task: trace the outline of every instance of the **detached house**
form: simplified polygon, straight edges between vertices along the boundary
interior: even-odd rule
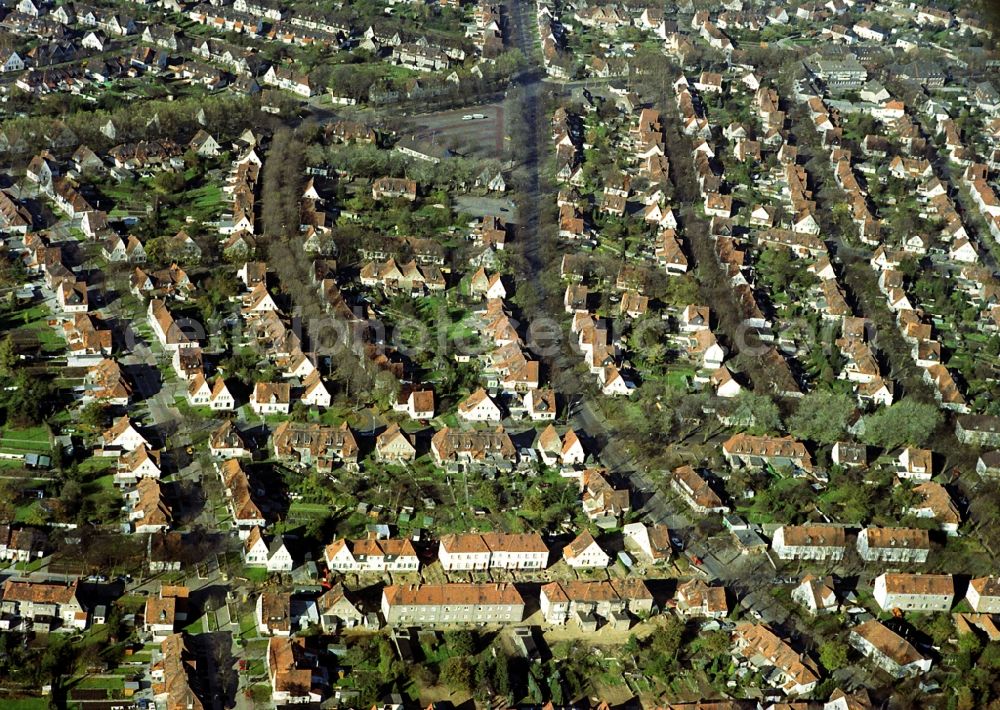
[[[733,200],[730,195],[723,195],[716,193],[709,193],[705,196],[704,205],[704,211],[707,216],[712,217],[717,217],[728,218],[732,216]]]
[[[255,616],[258,633],[269,636],[287,638],[293,633],[293,627],[302,623],[301,614],[297,620],[293,614],[291,593],[266,588],[258,597],[255,606]]]
[[[605,568],[611,563],[611,558],[597,542],[591,533],[586,530],[581,533],[568,545],[563,550],[563,558],[570,567],[577,569]]]
[[[179,348],[173,351],[171,358],[171,364],[179,379],[190,382],[199,376],[204,376],[204,359],[202,351],[200,347],[189,347],[187,348]]]
[[[911,447],[906,447],[899,454],[897,460],[896,473],[899,478],[908,480],[929,481],[933,476],[932,454],[930,450]]]
[[[220,154],[222,149],[218,142],[204,129],[200,129],[191,140],[188,147],[193,150],[201,157],[216,157]]]
[[[669,530],[664,524],[647,525],[637,522],[625,525],[622,530],[626,544],[638,549],[641,554],[649,562],[656,564],[669,561],[672,553]]]
[[[323,380],[318,370],[313,369],[303,380],[301,393],[299,397],[299,401],[308,406],[312,406],[323,408],[329,407],[332,401],[332,395]],[[307,358],[304,362],[310,362]]]
[[[244,439],[236,425],[232,421],[227,419],[215,430],[210,434],[208,443],[209,451],[212,456],[218,458],[237,458],[249,456],[250,452]]]
[[[432,419],[435,415],[434,392],[431,390],[425,390],[409,389],[401,393],[399,401],[394,406],[394,411],[405,412],[411,419],[420,420],[427,420]]]
[[[162,347],[171,352],[181,348],[197,347],[197,340],[189,336],[182,322],[175,321],[164,300],[151,298],[147,311],[148,320]]]
[[[457,413],[458,418],[470,422],[483,422],[488,421],[499,422],[502,418],[502,412],[499,407],[492,399],[483,388],[479,388],[459,403]]]
[[[403,431],[396,423],[390,425],[376,437],[375,449],[378,460],[389,462],[411,461],[416,458],[416,450],[409,435]]]
[[[122,452],[129,452],[133,451],[141,446],[150,447],[150,443],[139,431],[128,416],[122,416],[115,421],[111,427],[102,434],[102,443],[105,451]]]
[[[262,415],[278,413],[288,414],[291,407],[291,386],[287,383],[273,383],[257,382],[251,395],[250,400],[251,409],[258,415]]]
[[[533,421],[551,421],[555,419],[557,410],[556,407],[556,396],[554,391],[550,389],[534,389],[529,391],[524,395],[523,403],[529,417]]]
[[[703,514],[712,512],[727,513],[729,509],[707,483],[691,466],[686,465],[673,470],[671,478],[671,486],[685,501],[695,511]]]
[[[82,313],[88,312],[89,308],[88,287],[86,282],[69,280],[68,279],[60,282],[56,290],[56,300],[63,313],[67,314]]]
[[[931,481],[916,485],[912,491],[921,497],[921,501],[905,509],[904,512],[920,518],[931,518],[937,521],[939,527],[949,535],[956,535],[961,521],[961,514],[944,485]]]
[[[11,50],[0,55],[0,73],[23,71],[26,67],[24,60],[16,51]]]
[[[791,599],[804,607],[809,613],[814,615],[822,613],[835,612],[839,606],[833,586],[832,577],[818,578],[812,575],[806,575],[799,586],[792,590]]]
[[[631,510],[630,492],[628,488],[615,488],[605,475],[605,471],[598,469],[586,469],[580,476],[581,498],[584,512],[591,521],[608,520],[617,520]]]
[[[269,572],[290,572],[294,567],[294,561],[283,539],[280,535],[273,538],[270,542],[265,539],[259,527],[253,526],[243,544],[243,555],[245,564],[250,567],[263,567]]]
[[[693,579],[678,586],[675,597],[677,611],[682,617],[689,618],[699,618],[697,617],[721,619],[729,615],[729,609],[725,587],[711,587],[699,579]]]

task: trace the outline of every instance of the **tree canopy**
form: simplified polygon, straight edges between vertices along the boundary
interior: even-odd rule
[[[782,429],[782,423],[779,408],[769,396],[755,393],[749,390],[742,390],[736,399],[736,406],[730,417],[733,426],[756,435],[775,433]]]
[[[795,413],[788,420],[789,430],[795,437],[820,443],[831,444],[838,440],[844,432],[855,409],[853,400],[846,394],[823,390],[816,390],[802,398]]]
[[[864,431],[862,438],[865,443],[890,449],[905,445],[923,446],[942,421],[939,409],[934,404],[922,403],[909,399],[904,399],[874,413],[864,417]]]

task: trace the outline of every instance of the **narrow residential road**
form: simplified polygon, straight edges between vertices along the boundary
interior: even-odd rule
[[[512,147],[523,177],[517,234],[527,271],[517,275],[519,283],[528,283],[535,289],[538,303],[543,305],[542,312],[525,314],[527,318],[542,316],[561,321],[566,317],[561,313],[548,313],[543,310],[551,295],[542,276],[549,265],[544,259],[543,240],[550,237],[540,227],[541,199],[555,199],[555,194],[542,194],[541,166],[546,152],[551,149],[545,129],[545,116],[541,115],[543,94],[554,90],[565,91],[570,87],[569,83],[555,84],[549,81],[538,61],[538,38],[535,19],[535,5],[528,0],[508,0],[505,8],[509,22],[507,26],[511,43],[522,51],[533,65],[522,74],[518,86],[521,93],[520,106],[525,126],[525,138]],[[579,397],[568,418],[572,427],[600,447],[599,458],[604,467],[626,479],[633,493],[633,501],[652,523],[665,524],[673,530],[690,530],[693,526],[685,512],[663,495],[645,467],[635,460],[615,438],[613,430],[600,412],[600,408],[584,393],[578,393]],[[567,371],[579,363],[563,347],[559,354],[550,357],[550,366]],[[585,86],[592,81],[572,82]],[[575,393],[560,391],[562,395]]]
[[[877,287],[877,275],[869,266],[871,251],[857,246],[832,217],[835,204],[828,194],[827,188],[841,194],[829,165],[829,152],[821,145],[802,103],[789,98],[787,114],[792,132],[798,140],[799,154],[804,160],[817,206],[816,215],[822,229],[823,238],[838,272],[839,283],[844,287],[857,312],[875,326],[874,344],[884,362],[883,374],[902,387],[897,396],[904,392],[915,395],[927,401],[933,401],[933,394],[922,378],[922,373],[909,354],[910,347],[902,338],[893,315]]]
[[[539,130],[540,117],[538,113],[543,85],[544,71],[537,63],[539,41],[534,21],[534,5],[528,0],[509,0],[504,7],[508,21],[507,26],[509,41],[525,55],[531,65],[515,83],[521,96],[520,104],[510,108],[519,110],[526,129],[524,139],[513,147],[519,167],[519,176],[524,178],[519,216],[518,235],[522,241],[522,252],[529,263],[533,284],[540,294],[544,294],[545,288],[537,277],[544,267],[540,259],[539,240],[540,188],[539,157],[544,148],[540,143],[545,139]]]

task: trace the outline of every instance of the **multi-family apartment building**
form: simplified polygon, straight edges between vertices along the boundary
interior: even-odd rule
[[[778,468],[791,468],[807,472],[812,471],[813,463],[810,454],[803,444],[789,436],[783,437],[755,436],[742,433],[730,437],[722,446],[725,459],[731,467],[762,467],[766,465]]]
[[[633,616],[645,616],[652,612],[654,601],[653,596],[642,580],[627,580],[603,581],[588,582],[584,581],[553,582],[545,585],[540,589],[540,607],[546,622],[553,624],[564,624],[572,618],[583,630],[596,630],[598,617],[606,620],[614,628],[628,629],[631,624],[630,612]]]
[[[78,589],[78,581],[73,581],[68,583],[47,581],[41,582],[10,579],[4,582],[0,604],[0,628],[10,630],[16,629],[49,631],[57,628],[83,630],[87,627],[88,615],[77,597]]]
[[[789,695],[801,695],[812,691],[819,682],[819,672],[813,661],[803,654],[799,654],[788,644],[766,626],[761,624],[739,624],[734,633],[734,650],[757,668],[772,668],[777,676],[772,676],[777,682],[777,687]]]
[[[922,564],[926,562],[930,549],[929,533],[925,530],[912,528],[879,528],[869,527],[861,530],[858,535],[856,545],[860,557],[867,562],[895,562],[917,564]]]
[[[873,587],[873,597],[883,611],[894,609],[920,611],[939,611],[946,612],[951,610],[955,595],[954,582],[951,575],[932,574],[884,573],[875,579]]]
[[[153,698],[157,705],[170,708],[177,707],[194,710],[206,707],[210,702],[202,681],[204,674],[204,668],[199,672],[199,653],[192,648],[189,637],[182,633],[175,633],[164,638],[160,645],[158,656],[150,666]]]
[[[388,625],[430,625],[488,623],[518,623],[524,618],[525,602],[513,584],[485,584],[456,583],[452,584],[392,585],[383,588],[381,611]]]
[[[437,465],[463,465],[504,461],[516,462],[517,457],[516,449],[510,437],[501,426],[493,430],[463,431],[444,427],[433,435],[431,442],[431,451]]]
[[[539,570],[548,566],[549,549],[538,533],[513,534],[492,533],[447,534],[439,542],[438,557],[445,571],[498,569],[528,569]]]
[[[828,525],[809,524],[796,526],[788,525],[780,527],[775,531],[772,541],[772,548],[777,556],[781,559],[841,560],[846,552],[846,534],[844,528]]]
[[[878,621],[873,619],[854,627],[850,632],[849,641],[851,645],[872,661],[880,668],[896,678],[916,675],[929,671],[931,666],[931,659],[923,657],[913,645]]]
[[[279,459],[294,462],[302,466],[315,466],[318,472],[331,472],[337,463],[354,465],[357,461],[358,447],[355,437],[346,422],[339,426],[331,426],[314,423],[304,423],[283,421],[276,427],[272,436],[272,443],[275,455]]]
[[[368,538],[350,541],[345,539],[336,540],[326,547],[324,555],[329,569],[340,572],[371,573],[394,572],[415,572],[419,570],[420,562],[411,542],[407,539],[382,539]]]
[[[1000,613],[1000,578],[993,576],[973,578],[969,584],[966,595],[966,599],[974,612],[992,614]]]

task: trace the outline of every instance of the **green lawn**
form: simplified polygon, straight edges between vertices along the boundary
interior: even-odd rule
[[[243,576],[249,581],[254,584],[262,584],[268,579],[269,574],[265,568],[253,567],[246,567],[243,572]],[[251,624],[253,623],[253,617],[250,618]]]
[[[671,386],[682,389],[686,389],[694,379],[695,374],[694,370],[688,369],[678,369],[676,370],[671,370],[667,375],[667,381]]]
[[[49,698],[41,697],[27,697],[14,699],[8,698],[0,699],[0,705],[6,710],[46,710],[50,709]]]
[[[12,453],[37,452],[47,453],[51,451],[50,439],[48,429],[44,426],[31,427],[19,429],[5,426],[0,434],[0,450]]]
[[[115,487],[112,473],[92,480],[89,485],[95,487],[95,489],[103,491],[113,491]]]
[[[188,191],[187,198],[193,208],[200,209],[215,209],[221,204],[223,197],[221,188],[217,185],[213,184],[208,184],[196,189]]]
[[[134,613],[144,608],[146,601],[145,597],[138,595],[127,595],[118,599],[116,603],[128,612]]]
[[[15,521],[23,523],[28,522],[35,518],[45,519],[47,517],[45,513],[38,504],[37,500],[20,506],[15,509]]]
[[[239,619],[240,637],[244,638],[257,636],[257,630],[255,618],[252,614],[248,614]]]
[[[187,626],[184,631],[191,635],[204,633],[205,629],[205,617],[203,616]]]
[[[43,303],[31,305],[12,311],[0,315],[0,330],[5,331],[15,330],[21,327],[36,325],[41,324],[47,326],[48,320],[52,317],[48,307]]]
[[[78,471],[86,473],[93,473],[102,472],[116,467],[116,459],[111,457],[91,457],[81,461],[78,465]]]
[[[113,675],[109,676],[87,676],[81,679],[76,686],[77,688],[94,689],[123,689],[124,685],[124,679],[122,676]]]
[[[319,503],[308,503],[300,501],[292,501],[289,507],[288,518],[301,517],[307,518],[312,517],[326,516],[332,512],[331,506]]]

